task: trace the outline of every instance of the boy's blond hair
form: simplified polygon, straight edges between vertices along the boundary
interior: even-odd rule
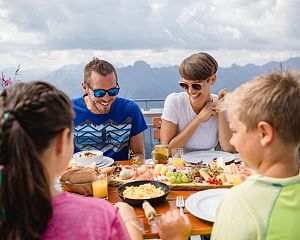
[[[224,101],[220,107],[223,110],[232,110],[236,113],[239,120],[245,124],[248,130],[252,130],[256,128],[259,121],[267,121],[275,130],[278,136],[286,143],[299,145],[300,139],[300,88],[299,73],[291,71],[275,71],[258,77],[236,88],[233,92],[226,95]]]

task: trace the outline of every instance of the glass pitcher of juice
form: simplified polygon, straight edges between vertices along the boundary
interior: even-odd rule
[[[166,144],[158,143],[154,145],[154,148],[152,152],[152,158],[155,162],[156,164],[160,163],[164,164],[168,163],[169,156],[168,145]]]

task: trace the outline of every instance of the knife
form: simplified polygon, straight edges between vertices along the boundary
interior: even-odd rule
[[[149,224],[152,226],[156,226],[157,216],[157,214],[155,210],[148,201],[144,201],[142,205],[142,207],[144,211],[145,215],[148,220]]]

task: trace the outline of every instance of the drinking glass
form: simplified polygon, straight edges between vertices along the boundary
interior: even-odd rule
[[[108,181],[107,174],[105,173],[101,173],[97,178],[96,180],[92,182],[92,186],[93,194],[94,197],[103,198],[107,199],[108,197]]]
[[[184,166],[183,152],[183,148],[173,148],[172,151],[172,164],[173,166],[177,166],[179,167]]]
[[[167,144],[157,143],[156,143],[152,152],[152,158],[155,162],[156,164],[161,163],[167,163],[168,161],[169,155],[168,146]]]
[[[130,157],[131,161],[132,159],[132,164],[135,165],[139,166],[143,164],[145,160],[144,157],[144,155],[142,154],[132,154]]]

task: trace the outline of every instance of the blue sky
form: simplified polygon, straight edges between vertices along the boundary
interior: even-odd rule
[[[89,61],[93,56],[103,58],[118,66],[132,64],[137,60],[142,59],[154,66],[179,64],[184,58],[195,52],[205,51],[216,57],[220,65],[225,67],[235,63],[242,65],[253,63],[260,65],[272,60],[280,61],[295,56],[300,56],[300,22],[299,18],[300,0],[294,0],[125,0],[62,0],[58,1],[42,0],[0,0],[0,69],[21,65],[23,70],[35,68],[54,70],[66,64],[76,64]]]

